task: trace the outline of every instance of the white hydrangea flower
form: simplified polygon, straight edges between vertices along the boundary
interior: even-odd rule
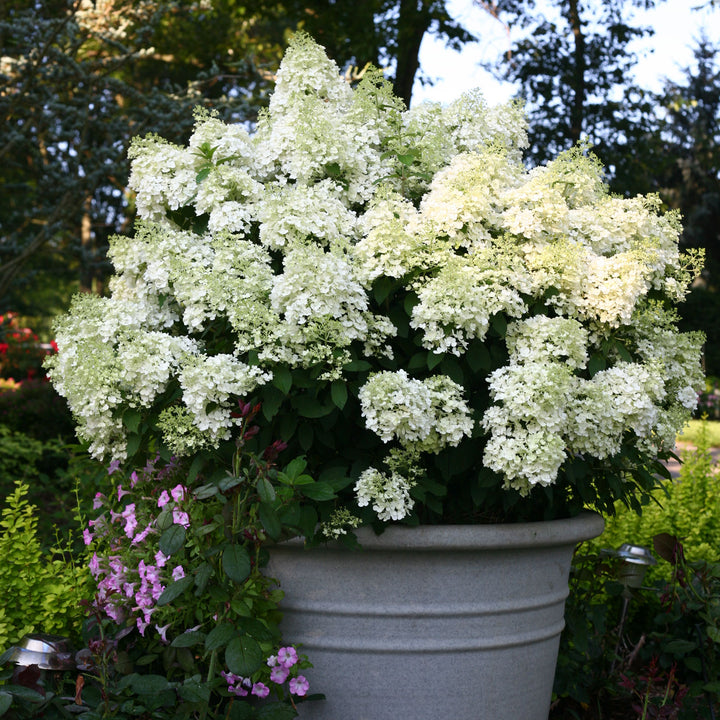
[[[366,427],[377,434],[386,443],[394,439],[402,445],[413,446],[426,452],[438,452],[447,445],[456,446],[465,436],[472,434],[473,424],[470,410],[462,395],[462,387],[446,376],[434,376],[422,381],[409,377],[405,370],[377,372],[370,376],[358,394]]]
[[[556,317],[552,318],[541,315],[511,323],[507,326],[506,343],[512,362],[517,363],[539,362],[545,359],[563,360],[570,369],[585,368],[587,361],[588,331],[578,321],[572,318]]]
[[[514,282],[516,275],[509,267],[492,267],[492,258],[502,261],[500,256],[472,256],[450,256],[438,273],[426,281],[417,281],[417,292],[420,302],[413,307],[410,326],[423,331],[423,346],[437,353],[450,352],[459,356],[465,351],[469,340],[484,338],[489,328],[490,318],[497,313],[504,313],[511,317],[521,317],[527,307],[517,288],[518,283]]]
[[[280,249],[298,242],[316,241],[326,247],[332,244],[348,245],[356,236],[356,215],[347,208],[341,197],[340,189],[332,180],[326,179],[312,185],[299,184],[289,185],[266,185],[265,195],[258,205],[258,218],[260,222],[260,241],[269,249]]]
[[[179,382],[183,392],[182,401],[192,415],[194,425],[216,443],[229,438],[231,429],[236,424],[230,413],[235,409],[230,402],[230,397],[242,397],[272,378],[272,374],[257,367],[251,367],[228,354],[220,354],[214,356],[194,355],[184,356],[178,375]]]
[[[411,483],[395,471],[389,476],[383,474],[374,468],[367,468],[359,477],[354,487],[358,506],[363,507],[372,503],[372,507],[380,519],[385,521],[394,520],[401,520],[408,515],[414,506],[414,502],[410,496]]]
[[[164,218],[168,209],[175,210],[190,204],[196,190],[196,178],[199,159],[186,149],[172,144],[157,137],[152,136],[139,140],[134,140],[130,148],[131,170],[128,185],[136,194],[136,205],[138,217],[158,222]]]

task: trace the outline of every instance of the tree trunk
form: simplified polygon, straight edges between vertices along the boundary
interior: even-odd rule
[[[432,0],[400,0],[398,26],[396,68],[394,86],[395,93],[409,107],[415,78],[419,65],[419,53],[422,40],[430,26],[431,18],[429,5]]]

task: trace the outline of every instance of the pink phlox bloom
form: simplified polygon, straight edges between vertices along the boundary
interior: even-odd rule
[[[143,559],[141,559],[138,564],[138,573],[141,580],[145,581],[147,576],[147,567],[148,567]]]
[[[154,603],[152,595],[148,593],[148,588],[144,585],[135,595],[136,608],[133,610],[139,610],[152,607]]]
[[[90,530],[86,528],[83,532],[83,540],[85,545],[88,546],[90,545],[93,539],[93,535],[90,531]]]
[[[163,552],[158,550],[155,555],[155,562],[158,568],[164,567],[167,562],[169,556],[165,556]]]
[[[173,520],[174,524],[181,525],[186,528],[190,525],[189,517],[187,513],[179,510],[177,508],[173,510]]]
[[[264,698],[267,697],[270,691],[268,687],[262,682],[258,682],[253,684],[252,693],[260,698]]]
[[[167,643],[166,633],[170,626],[170,624],[167,624],[167,625],[160,627],[156,625],[155,624],[155,628],[160,636],[162,642]]]
[[[309,683],[305,677],[300,674],[297,678],[293,678],[290,680],[289,687],[290,693],[296,695],[301,696],[305,696],[309,688]]]
[[[183,567],[179,564],[172,572],[172,578],[175,582],[176,581],[186,576]]]
[[[111,522],[113,523],[123,518],[123,514],[121,513],[117,513],[111,510],[110,509]]]
[[[242,677],[229,672],[221,671],[220,673],[222,677],[226,680],[228,684],[234,684],[237,682],[242,680]]]
[[[136,624],[141,635],[144,637],[145,633],[145,631],[149,625],[149,622],[146,622],[142,619],[138,617],[136,621]]]
[[[138,524],[135,515],[135,504],[130,502],[123,511],[122,516],[126,521],[124,532],[128,538],[132,539]]]
[[[135,471],[134,470],[131,474],[130,479],[130,485],[133,489],[139,480],[139,477]]]
[[[105,614],[115,622],[119,624],[124,620],[124,615],[121,608],[109,601],[105,606]]]
[[[154,531],[152,525],[153,524],[149,524],[143,531],[139,533],[133,538],[132,543],[134,545],[144,542],[148,535]]]
[[[272,668],[270,676],[271,681],[278,684],[283,684],[287,678],[289,673],[288,669],[280,665],[277,665]]]
[[[164,489],[158,499],[158,507],[162,508],[170,502],[170,497],[167,491]]]
[[[122,485],[119,485],[117,489],[118,501],[119,501],[126,495],[131,494],[131,492],[129,491],[125,491],[122,489]]]
[[[125,566],[121,557],[117,556],[110,556],[108,559],[108,564],[110,569],[112,573],[118,576],[123,575],[129,569]]]
[[[105,497],[101,492],[97,492],[93,500],[93,506],[92,506],[94,510],[100,509],[104,504]]]
[[[229,692],[241,697],[244,697],[248,695],[248,691],[243,688],[242,685],[231,685],[227,688]]]
[[[159,583],[152,586],[151,595],[154,600],[157,601],[164,591],[166,587]]]
[[[182,484],[177,484],[171,491],[172,498],[177,502],[181,502],[184,498],[185,494],[185,490]]]
[[[90,559],[88,567],[93,577],[97,578],[101,571],[100,567],[99,560],[97,553],[93,553],[92,558]]]
[[[128,599],[134,596],[135,590],[135,583],[125,583],[123,586],[123,592]]]
[[[108,475],[112,475],[115,472],[120,468],[120,461],[118,460],[114,460],[109,464],[108,469]]]
[[[272,655],[267,658],[266,663],[271,668],[276,666],[278,661],[278,660],[276,655]]]
[[[155,584],[160,581],[160,577],[159,568],[153,565],[146,565],[145,570],[145,579],[150,583]]]
[[[279,664],[288,669],[297,663],[298,660],[297,653],[294,647],[290,646],[286,647],[281,647],[278,652],[278,660]]]

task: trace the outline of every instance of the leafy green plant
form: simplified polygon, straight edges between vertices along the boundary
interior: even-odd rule
[[[679,478],[665,481],[662,488],[655,492],[654,501],[645,506],[641,515],[618,504],[614,516],[606,518],[606,529],[602,535],[589,543],[594,549],[609,548],[616,549],[625,542],[651,548],[654,536],[665,532],[680,538],[689,556],[712,562],[720,562],[720,546],[717,541],[720,536],[720,476],[717,465],[710,452],[709,427],[708,422],[701,422],[696,436],[697,448],[681,452],[682,463]],[[658,565],[649,571],[649,578],[669,578],[670,565]]]
[[[720,707],[720,579],[720,564],[686,560],[682,546],[673,535],[661,534],[654,539],[653,546],[659,556],[667,562],[669,581],[660,579],[639,589],[628,588],[620,582],[620,559],[611,555],[582,552],[575,557],[570,580],[570,594],[566,607],[566,628],[562,635],[550,720],[626,720],[714,718],[713,712]]]
[[[43,552],[37,533],[37,509],[27,501],[28,485],[17,480],[14,491],[7,498],[0,522],[0,558],[0,648],[6,648],[19,640],[23,635],[33,632],[53,633],[78,638],[84,613],[79,602],[88,597],[89,575],[87,569],[66,558],[59,548]]]

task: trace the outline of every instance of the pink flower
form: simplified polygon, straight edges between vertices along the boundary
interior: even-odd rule
[[[130,491],[125,491],[123,490],[121,485],[119,485],[117,489],[118,501],[119,501],[126,495],[131,494]]]
[[[115,472],[120,468],[120,461],[118,460],[114,460],[109,464],[108,469],[108,475],[112,475]]]
[[[296,695],[301,696],[305,696],[309,688],[309,683],[305,677],[300,675],[296,678],[291,678],[289,685],[290,693]]]
[[[135,504],[132,503],[127,505],[121,516],[126,520],[124,531],[128,538],[132,539],[138,524],[135,515]]]
[[[278,652],[278,661],[281,666],[288,669],[297,663],[298,660],[297,653],[294,647],[290,646],[286,647],[281,647]]]
[[[169,556],[165,556],[162,551],[158,550],[155,555],[155,562],[158,568],[164,567],[167,561]]]
[[[99,559],[97,553],[93,553],[92,557],[89,563],[89,568],[92,575],[97,578],[97,577],[100,572],[100,568]]]
[[[162,641],[164,643],[168,642],[166,637],[166,633],[170,626],[170,624],[160,627],[156,626],[155,624],[155,628],[160,636]]]
[[[252,694],[253,694],[261,698],[267,697],[270,691],[268,687],[262,682],[258,682],[253,685],[252,690]]]
[[[138,544],[144,542],[147,537],[152,531],[152,525],[148,525],[144,530],[136,535],[132,541],[132,545]]]
[[[136,624],[141,635],[144,636],[145,632],[145,631],[149,625],[149,623],[148,622],[144,622],[141,618],[137,617]]]
[[[283,684],[287,678],[289,673],[289,669],[279,665],[277,665],[272,668],[270,676],[271,681],[277,684]]]
[[[189,527],[190,523],[188,514],[184,512],[174,508],[173,513],[173,520],[174,524],[179,524],[186,528]]]
[[[158,507],[163,508],[164,506],[170,502],[170,497],[166,490],[163,490],[161,494],[158,499]]]
[[[130,479],[131,483],[130,481],[131,488],[134,488],[139,479],[136,472],[134,470],[131,474]]]
[[[83,539],[84,543],[86,546],[90,545],[93,539],[93,534],[87,529],[86,528],[83,532]]]
[[[184,498],[184,492],[185,494],[184,488],[180,483],[171,490],[171,494],[173,498],[176,502],[181,502]]]
[[[179,565],[172,572],[172,578],[175,582],[176,581],[184,577],[185,577],[185,575],[183,567]]]
[[[96,510],[101,508],[104,503],[105,497],[101,492],[97,492],[93,500],[93,509]]]
[[[266,663],[271,668],[276,666],[277,662],[277,656],[273,655],[272,655],[267,658]]]

